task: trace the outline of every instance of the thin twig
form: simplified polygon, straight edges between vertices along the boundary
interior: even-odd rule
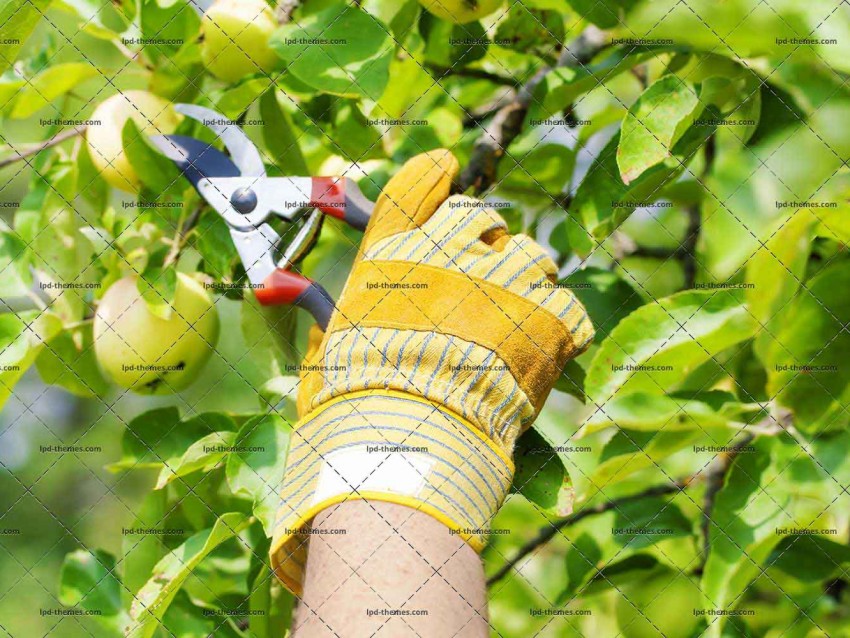
[[[694,287],[698,272],[697,250],[701,232],[701,210],[698,202],[687,207],[686,211],[688,223],[680,253],[684,272],[684,289],[690,289]],[[713,166],[716,149],[714,134],[707,139],[704,149],[704,164],[698,180],[700,184],[704,183]]]
[[[137,63],[144,67],[148,72],[153,72],[156,68],[143,58],[141,50],[135,52],[130,49],[124,43],[119,40],[111,40],[112,44],[118,49],[120,53],[130,61],[134,63]]]
[[[163,267],[167,267],[172,265],[177,262],[183,248],[186,244],[190,233],[195,227],[199,221],[203,206],[199,204],[185,220],[180,226],[172,242],[172,246],[163,263]]]
[[[752,433],[746,433],[731,445],[730,450],[717,456],[706,472],[706,486],[703,498],[703,518],[701,526],[703,538],[703,554],[700,566],[695,573],[702,573],[710,551],[710,534],[711,518],[716,501],[717,495],[725,483],[727,474],[732,464],[744,447],[753,441],[756,435]]]
[[[686,208],[688,223],[683,244],[683,249],[680,253],[682,258],[682,265],[684,277],[684,289],[692,289],[695,285],[697,274],[697,265],[696,252],[701,230],[701,212],[698,204],[693,204]]]
[[[515,96],[515,92],[509,90],[504,98],[483,106],[479,109],[471,112],[466,115],[463,121],[463,127],[467,129],[480,127],[481,124],[495,115],[500,110],[507,105],[511,103]]]
[[[680,259],[684,257],[685,251],[681,249],[671,250],[663,248],[648,246],[638,246],[623,257],[643,257],[660,259],[664,259],[664,260],[672,258]]]
[[[539,84],[554,67],[547,66],[540,70],[521,87],[513,101],[502,108],[497,112],[474,146],[469,163],[459,179],[459,186],[462,192],[472,187],[479,194],[488,189],[495,181],[498,162],[504,155],[506,150],[521,132],[525,118],[532,103],[534,93]],[[556,67],[578,68],[588,63],[600,51],[606,46],[603,33],[594,27],[590,27],[562,51]]]
[[[646,65],[639,65],[630,69],[630,73],[636,78],[641,85],[642,89],[645,90],[648,88],[648,77]]]
[[[561,529],[573,525],[590,516],[602,514],[634,501],[679,492],[686,488],[691,483],[691,478],[684,478],[667,485],[654,486],[639,493],[610,500],[588,508],[584,509],[562,518],[541,529],[536,537],[522,546],[514,557],[508,561],[495,573],[488,580],[486,585],[491,586],[502,579],[524,558],[556,536]]]
[[[85,131],[85,127],[79,127],[74,129],[69,129],[58,134],[46,141],[21,151],[15,151],[16,155],[0,160],[0,168],[4,168],[19,161],[21,161],[44,150],[60,144],[81,134]]]
[[[481,69],[458,67],[460,68],[452,68],[431,64],[426,64],[427,69],[441,76],[440,80],[448,76],[454,76],[475,79],[479,79],[486,80],[499,85],[508,86],[516,86],[517,82],[511,78],[497,74]]]
[[[757,432],[748,432],[731,445],[730,451],[715,458],[706,470],[695,475],[679,479],[668,485],[656,486],[635,494],[610,500],[579,511],[560,519],[541,529],[537,536],[522,546],[514,557],[508,561],[487,580],[488,587],[504,578],[519,562],[538,548],[553,539],[561,529],[573,525],[590,516],[602,514],[618,508],[622,505],[643,499],[675,493],[684,490],[697,480],[703,478],[706,482],[706,492],[703,499],[704,507],[703,534],[707,544],[708,535],[707,531],[716,496],[725,481],[725,476],[738,454],[762,431]],[[706,543],[705,550],[707,556],[708,547]],[[703,568],[698,567],[696,573]]]

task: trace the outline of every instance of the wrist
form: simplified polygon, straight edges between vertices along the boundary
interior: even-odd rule
[[[392,503],[368,500],[357,500],[329,507],[315,517],[310,549],[310,564],[293,636],[364,636],[387,632],[393,636],[487,636],[486,591],[481,560],[471,548],[430,516]]]

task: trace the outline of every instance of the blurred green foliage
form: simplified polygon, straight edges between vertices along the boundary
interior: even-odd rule
[[[534,428],[519,441],[516,485],[492,526],[511,533],[494,535],[483,556],[490,575],[522,551],[522,559],[490,586],[491,631],[499,636],[850,636],[847,591],[850,459],[848,200],[850,29],[845,6],[814,1],[522,0],[472,24],[454,25],[423,12],[415,0],[308,0],[293,3],[270,42],[280,59],[278,69],[225,84],[205,71],[199,52],[201,17],[183,0],[0,1],[0,131],[6,161],[0,162],[0,405],[0,529],[0,629],[10,636],[281,636],[294,603],[268,573],[267,538],[293,417],[294,364],[304,352],[308,324],[291,309],[265,310],[236,290],[216,295],[223,335],[202,378],[180,395],[143,399],[113,388],[101,374],[91,352],[91,317],[108,285],[130,272],[143,273],[164,302],[176,268],[219,286],[245,280],[225,225],[142,139],[134,124],[116,132],[144,185],[137,195],[109,189],[68,120],[84,120],[108,97],[133,88],[213,108],[238,122],[261,150],[270,174],[346,174],[373,198],[402,162],[420,152],[448,146],[467,167],[506,109],[525,99],[523,114],[494,156],[493,180],[479,195],[498,203],[513,232],[527,232],[549,248],[561,268],[560,281],[584,302],[599,333],[591,350],[568,366]],[[329,218],[319,243],[299,267],[338,295],[357,249],[357,234]],[[210,453],[206,443],[264,448],[263,454]],[[580,33],[597,40],[585,60],[573,52]],[[186,119],[177,132],[219,142]],[[38,612],[65,607],[100,615],[48,616]],[[47,453],[38,446],[81,445],[86,451]],[[69,281],[91,285],[77,290],[37,285]],[[829,536],[781,534],[780,530],[829,530]],[[222,609],[245,609],[244,616],[216,616]],[[336,39],[336,44],[305,44],[304,38]],[[159,529],[161,534],[133,535],[132,528]],[[694,610],[724,610],[727,614],[695,616]]]

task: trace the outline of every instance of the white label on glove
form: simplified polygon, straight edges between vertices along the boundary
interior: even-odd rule
[[[338,495],[364,491],[387,492],[415,497],[425,485],[425,479],[434,462],[430,457],[414,453],[383,453],[367,450],[365,445],[336,451],[325,456],[312,501],[313,505]]]

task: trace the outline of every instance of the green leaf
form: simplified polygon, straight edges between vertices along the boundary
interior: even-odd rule
[[[610,438],[601,445],[601,449],[596,445],[589,446],[592,451],[587,460],[581,460],[580,479],[576,481],[576,497],[582,500],[593,497],[608,486],[615,486],[637,472],[650,468],[657,468],[661,461],[707,438],[705,433],[702,429],[645,431],[618,428]]]
[[[762,92],[761,85],[763,81],[756,73],[750,73],[746,77],[743,87],[736,97],[740,102],[733,102],[730,113],[726,119],[741,132],[735,135],[744,143],[748,143],[754,135],[761,121],[762,109]]]
[[[736,291],[724,290],[720,291],[685,291],[641,307],[622,320],[600,346],[589,368],[586,383],[586,390],[591,400],[601,405],[616,394],[620,396],[635,392],[645,392],[658,395],[677,388],[693,370],[719,352],[752,336],[757,326]]]
[[[272,83],[268,77],[258,77],[243,81],[236,86],[225,91],[221,98],[216,101],[215,110],[232,119],[237,119],[244,113],[249,110],[254,103],[271,89]]]
[[[251,615],[249,619],[249,629],[253,638],[278,638],[282,629],[290,626],[295,601],[295,597],[288,591],[282,587],[278,579],[272,574],[267,566],[263,563],[252,584],[249,601],[250,609],[261,613]]]
[[[383,0],[363,0],[360,5],[369,13],[376,16],[385,24],[389,25],[397,42],[403,42],[406,35],[410,30],[419,14],[420,6],[416,0],[399,0],[398,2],[388,3]]]
[[[13,393],[14,387],[30,366],[35,362],[45,343],[54,337],[61,329],[61,321],[52,314],[30,311],[17,314],[0,314],[0,409]]]
[[[196,11],[185,11],[186,5],[179,0],[161,0],[157,2],[145,2],[140,5],[140,19],[141,35],[146,38],[154,38],[167,41],[153,46],[145,47],[144,53],[156,61],[168,59],[169,63],[158,65],[158,69],[186,71],[178,61],[180,54],[187,48],[194,49],[196,56],[200,56],[200,48],[194,39],[199,32],[201,19]],[[184,82],[196,79],[191,75],[184,78]]]
[[[805,272],[816,225],[819,220],[808,207],[800,210],[789,220],[782,224],[747,264],[746,280],[754,286],[746,291],[746,299],[752,315],[768,329],[777,312],[781,310],[794,296],[800,287],[805,276]]]
[[[796,202],[846,201],[846,196],[831,193],[833,183],[841,181],[842,158],[850,152],[850,130],[842,125],[850,115],[850,100],[837,96],[801,120],[792,103],[770,107],[783,109],[796,122],[789,126],[782,121],[758,130],[748,145],[731,144],[718,154],[711,174],[706,180],[706,191],[712,194],[702,205],[701,264],[717,281],[728,281],[758,252],[783,221],[795,214]],[[824,209],[818,208],[814,212],[820,217]]]
[[[241,305],[241,326],[247,354],[256,364],[265,380],[284,375],[287,365],[293,363],[301,357],[293,346],[297,318],[294,309],[290,307],[261,307],[253,295],[248,295]]]
[[[58,0],[54,3],[59,7],[75,14],[79,19],[79,26],[81,30],[97,38],[105,40],[114,40],[127,29],[128,16],[122,15],[119,11],[120,2],[105,5],[96,0]]]
[[[532,428],[521,435],[517,441],[514,454],[516,470],[510,491],[522,494],[525,498],[546,510],[554,510],[558,507],[563,487],[569,481],[569,477],[560,457],[545,438]]]
[[[846,575],[846,567],[850,562],[850,547],[830,540],[821,536],[804,535],[787,537],[781,541],[767,561],[767,565],[781,570],[790,576],[798,580],[809,583],[821,582],[834,577]]]
[[[87,185],[80,195],[97,211],[106,211],[110,204],[110,189],[98,168],[94,166],[91,154],[81,149],[77,154],[76,160],[79,183]],[[115,247],[110,244],[106,237],[108,233],[103,229],[97,227],[99,223],[92,221],[91,225],[80,229],[92,243],[93,251],[100,258],[115,253]]]
[[[585,376],[585,371],[579,363],[573,359],[568,362],[555,382],[554,389],[571,395],[583,402],[587,399],[584,392]]]
[[[174,464],[195,441],[211,433],[236,429],[235,421],[226,415],[212,412],[204,413],[181,422],[178,410],[172,406],[148,411],[136,417],[128,423],[122,441],[122,456],[121,460],[108,466],[109,471],[120,471],[132,469],[161,469],[166,462]]]
[[[738,60],[764,57],[784,61],[790,58],[802,58],[841,72],[847,72],[850,68],[844,48],[838,44],[845,41],[849,29],[844,22],[831,20],[830,7],[819,2],[801,3],[791,0],[778,0],[769,6],[754,4],[748,0],[731,0],[720,3],[713,0],[690,0],[686,11],[680,11],[681,5],[675,0],[634,1],[630,0],[608,0],[599,7],[623,6],[624,12],[607,12],[608,20],[599,26],[614,27],[612,37],[673,39],[678,43],[695,49],[719,53]],[[807,44],[794,46],[792,38],[805,39]],[[590,7],[594,0],[572,0]]]
[[[295,126],[289,113],[280,107],[276,90],[269,90],[260,98],[260,107],[261,117],[264,123],[262,131],[268,154],[273,162],[284,175],[306,175],[310,174],[299,145],[299,140],[295,132]]]
[[[177,407],[167,407],[151,410],[133,418],[127,425],[122,440],[122,456],[121,460],[107,467],[112,471],[119,471],[129,469],[140,469],[161,468],[165,459],[180,453],[195,440],[213,431],[204,426],[201,421],[195,421],[195,428],[185,428],[180,423],[180,415]]]
[[[147,136],[142,134],[139,127],[132,118],[127,118],[122,130],[122,143],[127,158],[142,184],[157,195],[164,193],[174,186],[180,184],[180,173],[175,164],[164,156],[152,145]]]
[[[78,163],[72,159],[54,154],[49,164],[37,169],[39,176],[33,180],[30,191],[21,203],[21,207],[15,217],[15,230],[23,240],[29,244],[32,266],[38,270],[40,283],[56,285],[42,290],[49,298],[50,310],[68,323],[82,320],[89,305],[85,300],[87,291],[63,288],[60,284],[94,282],[96,273],[90,270],[92,246],[79,230],[86,225],[84,219],[71,203],[75,201],[82,186],[78,180]],[[48,159],[48,154],[43,154],[42,158]]]
[[[837,208],[825,210],[819,209],[816,215],[816,224],[814,230],[814,234],[819,237],[827,238],[839,244],[850,244],[850,219],[848,219],[848,212],[850,212],[850,207],[844,202],[839,201]],[[814,214],[811,210],[808,215],[804,215],[802,209],[794,215],[802,215],[807,218]],[[850,191],[850,183],[847,188],[837,188],[839,193]]]
[[[566,557],[566,569],[568,576],[568,586],[558,599],[563,601],[579,592],[601,569],[615,565],[657,543],[692,535],[693,524],[673,501],[673,496],[640,499],[622,504],[613,510],[597,516],[588,517],[579,523],[563,530],[570,544]],[[656,533],[627,533],[634,530],[650,530]]]
[[[625,15],[645,1],[643,0],[569,0],[569,4],[580,16],[602,28],[611,28],[621,25]]]
[[[96,550],[92,553],[84,550],[78,550],[66,555],[61,568],[58,600],[64,605],[83,609],[107,616],[117,615],[121,609],[121,585],[117,576],[114,556],[104,551]]]
[[[623,121],[617,153],[619,171],[624,184],[630,184],[647,170],[671,157],[673,148],[704,107],[694,87],[690,84],[673,75],[667,75],[650,85],[631,107]]]
[[[647,577],[658,573],[659,560],[648,554],[634,554],[620,561],[615,562],[601,569],[582,589],[582,596],[591,596],[613,588],[622,592],[632,583],[639,581],[646,581]],[[568,592],[566,598],[572,597]],[[560,604],[567,600],[559,600]]]
[[[260,390],[261,398],[262,396],[261,406],[271,405],[276,406],[276,410],[280,408],[281,401],[293,407],[296,400],[298,387],[300,383],[299,377],[295,376],[279,376],[271,379],[263,384]]]
[[[426,41],[424,54],[427,61],[444,69],[459,68],[481,59],[486,55],[490,42],[486,32],[481,23],[477,21],[460,25],[439,19],[427,12],[423,12],[420,21],[420,29]]]
[[[440,147],[455,147],[459,142],[463,132],[460,114],[455,110],[443,107],[439,107],[430,110],[427,119],[428,124],[411,124],[402,128],[401,134],[397,136],[399,143],[391,149],[392,155],[396,157],[409,157],[417,155],[429,149]],[[377,144],[373,151],[373,156],[378,156],[383,149],[381,144]],[[372,180],[366,180],[367,184]]]
[[[149,311],[157,317],[167,320],[172,316],[177,284],[177,273],[174,267],[165,267],[154,266],[147,268],[137,280],[137,288]]]
[[[537,139],[530,144],[519,145],[510,149],[499,162],[497,177],[499,190],[539,191],[547,198],[546,203],[551,203],[551,197],[546,193],[560,193],[565,188],[575,162],[575,153],[563,144],[541,144]],[[523,148],[531,145],[530,149]]]
[[[619,323],[623,319],[642,305],[642,298],[628,283],[613,272],[592,267],[576,271],[558,283],[572,291],[586,309],[596,331],[595,341],[598,343],[604,340]]]
[[[154,567],[168,548],[158,534],[125,534],[122,539],[122,558],[121,563],[123,579],[123,596],[128,608],[132,598],[151,576]],[[147,493],[139,505],[133,508],[132,515],[125,525],[130,529],[161,529],[165,527],[166,516],[170,508],[168,504],[168,495],[166,491],[158,491],[152,490]]]
[[[850,419],[847,411],[850,406],[850,369],[846,364],[850,349],[850,335],[846,327],[850,319],[850,298],[846,293],[850,284],[850,271],[845,262],[837,262],[827,267],[811,280],[776,317],[774,333],[763,338],[761,351],[768,374],[768,393],[794,413],[796,427],[806,433],[818,433],[824,430],[845,427]]]
[[[230,638],[237,638],[238,634],[233,632],[229,623],[236,619],[218,619],[214,616],[208,616],[204,614],[205,609],[195,603],[185,591],[179,591],[164,614],[161,623],[161,628],[158,635],[162,635],[183,638],[207,638],[211,636]]]
[[[288,71],[301,81],[321,92],[348,97],[362,97],[376,101],[381,95],[389,79],[389,65],[394,53],[394,47],[387,28],[375,18],[356,7],[334,4],[330,8],[280,28],[270,39],[270,46],[289,64]],[[320,43],[314,44],[315,39],[319,39]],[[332,41],[343,42],[331,45]]]
[[[530,9],[522,4],[514,4],[509,7],[506,17],[499,22],[494,40],[501,45],[525,53],[545,54],[558,48],[560,42],[563,42],[565,37],[563,16],[557,12]]]
[[[101,372],[95,355],[91,321],[83,325],[63,330],[49,341],[41,351],[36,361],[36,366],[43,382],[49,385],[58,385],[79,397],[90,397],[103,396],[109,391],[110,385]]]
[[[212,433],[194,442],[176,463],[166,462],[161,470],[154,489],[161,489],[178,478],[201,470],[209,472],[222,462],[229,455],[229,448],[233,445],[236,435],[232,430]]]
[[[250,519],[239,513],[229,513],[220,517],[211,528],[197,533],[157,563],[152,578],[141,588],[131,606],[130,611],[131,620],[125,630],[126,638],[151,638],[159,626],[163,616],[182,585],[204,558],[224,542],[235,537],[250,524]]]
[[[172,54],[168,51],[169,47],[163,44],[155,47],[146,47],[145,52],[156,51],[150,56],[155,59],[163,60],[163,53],[167,54],[168,63],[157,66],[150,81],[150,86],[155,87],[157,94],[174,102],[194,102],[197,98],[205,69],[201,57],[201,48],[193,38],[187,41],[181,48]],[[155,38],[163,40],[162,33],[158,33]],[[181,9],[181,16],[195,12],[186,12]]]
[[[754,442],[755,452],[738,455],[716,497],[712,513],[709,539],[711,548],[702,578],[702,590],[715,609],[732,609],[741,604],[744,594],[752,581],[763,573],[764,565],[783,538],[776,530],[785,526],[804,527],[812,525],[813,516],[828,506],[832,480],[821,476],[816,464],[802,454],[797,443],[774,437],[761,437]],[[823,494],[826,503],[811,500],[812,504],[801,509],[798,494],[804,487],[811,494]],[[721,637],[726,616],[717,616],[709,626],[706,635],[712,638]]]
[[[0,10],[0,42],[5,43],[0,46],[0,73],[5,73],[14,63],[25,42],[51,4],[53,0],[8,0]]]
[[[21,89],[26,85],[26,81],[22,79],[17,79],[13,77],[2,77],[0,80],[0,111],[4,111],[8,107],[13,104],[16,97]]]
[[[621,396],[616,394],[610,399],[586,421],[580,432],[580,437],[610,427],[618,427],[631,430],[646,431],[663,430],[668,433],[673,431],[722,427],[727,425],[729,418],[726,414],[717,412],[708,404],[697,401],[689,401],[667,396],[638,392]]]
[[[237,255],[229,229],[223,218],[213,211],[203,213],[199,221],[193,244],[203,258],[203,271],[218,281],[230,277],[232,264]]]
[[[614,136],[596,158],[589,171],[578,188],[569,210],[570,216],[555,229],[555,233],[566,233],[571,248],[581,255],[587,255],[616,229],[634,210],[636,205],[654,201],[661,196],[662,188],[679,176],[696,153],[714,131],[715,126],[691,126],[672,148],[669,157],[647,169],[627,185],[621,178],[617,162],[617,152],[620,142],[620,133]],[[706,118],[716,119],[716,111],[712,106],[705,110]]]
[[[339,106],[334,119],[333,140],[334,152],[341,155],[348,161],[359,162],[383,155],[381,143],[383,135],[375,126],[370,125],[368,120],[354,102],[348,101]]]
[[[7,225],[0,220],[0,272],[2,276],[0,280],[0,298],[10,298],[26,295],[32,285],[32,278],[29,268],[31,257],[26,244],[18,235],[9,229]]]
[[[279,497],[279,487],[285,465],[291,430],[291,426],[282,418],[274,413],[251,418],[243,425],[235,439],[235,451],[228,457],[226,469],[227,482],[233,494],[251,499],[253,503],[253,512],[262,524],[268,537],[272,534]]]
[[[10,115],[11,119],[19,119],[29,117],[52,102],[56,98],[76,88],[87,80],[102,74],[95,65],[89,62],[72,62],[47,67],[30,80],[26,87],[21,90],[14,102]]]
[[[530,119],[545,119],[562,111],[569,106],[581,95],[590,91],[641,63],[655,59],[662,55],[682,50],[678,47],[664,46],[648,48],[638,46],[618,48],[598,63],[581,65],[576,68],[565,66],[557,67],[547,74],[537,86],[534,93],[535,98],[529,115]]]

